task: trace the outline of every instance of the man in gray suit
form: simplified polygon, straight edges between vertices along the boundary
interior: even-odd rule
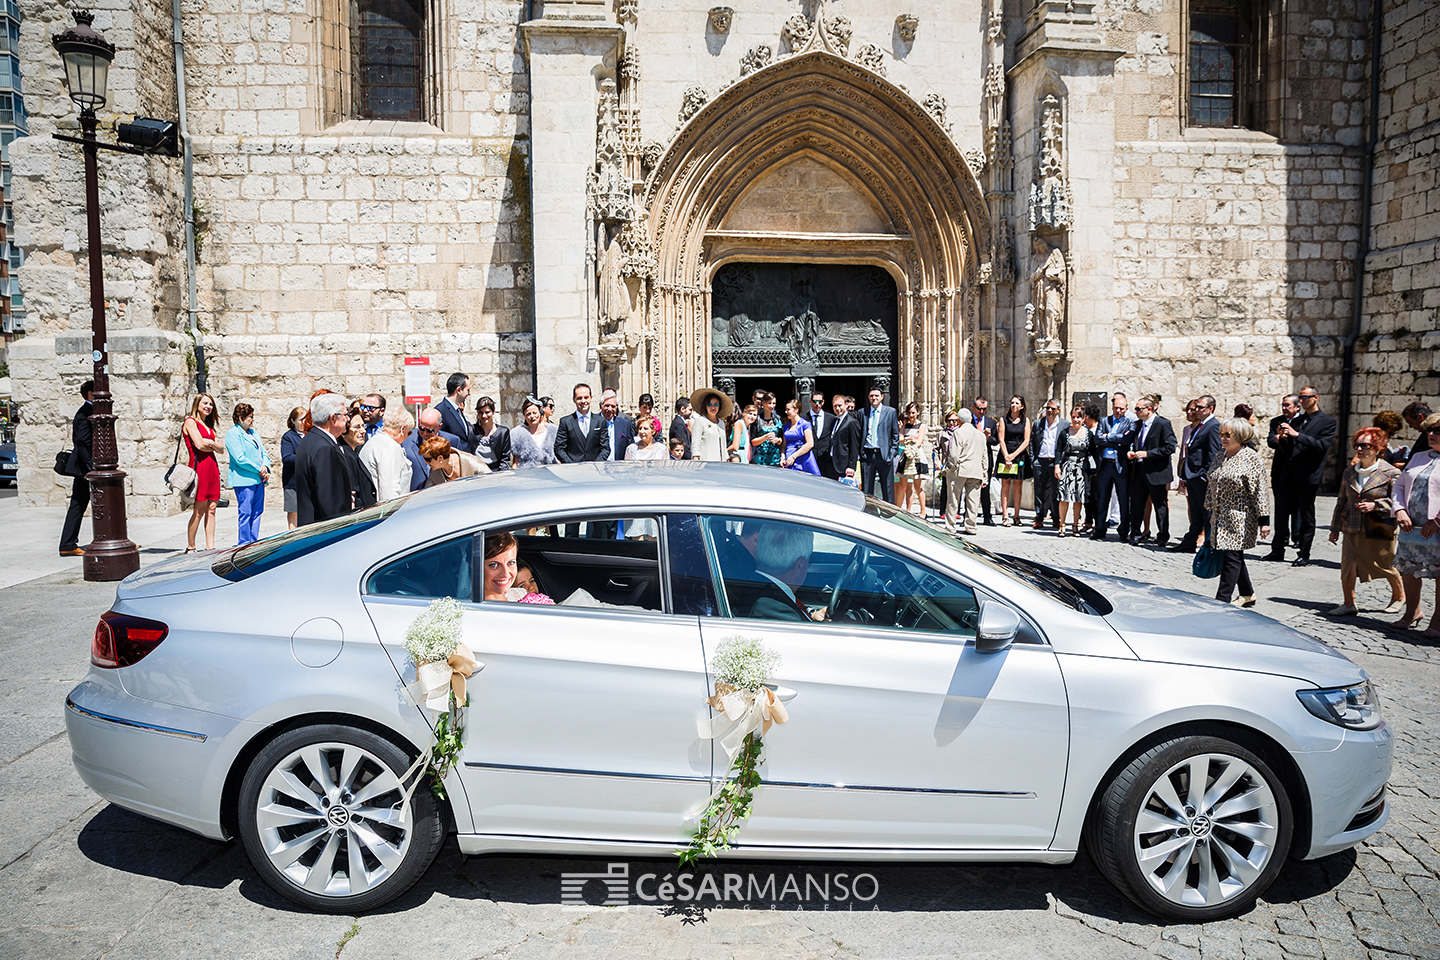
[[[796,596],[795,589],[805,582],[813,548],[814,532],[808,528],[792,524],[770,523],[761,529],[757,540],[755,562],[762,592],[751,607],[749,617],[756,619],[787,621],[809,621],[813,619],[811,612]]]
[[[864,413],[862,439],[861,437],[862,492],[875,496],[887,502],[893,502],[894,457],[899,443],[897,414],[895,408],[883,405],[883,392],[878,388],[872,388],[869,393],[869,404]]]

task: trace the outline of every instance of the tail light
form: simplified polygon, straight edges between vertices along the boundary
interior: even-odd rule
[[[91,664],[103,668],[115,668],[128,666],[138,662],[155,649],[167,636],[168,628],[164,623],[108,611],[101,616],[97,625],[92,643]]]

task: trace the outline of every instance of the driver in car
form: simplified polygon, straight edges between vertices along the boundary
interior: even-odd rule
[[[749,616],[755,619],[787,621],[824,620],[825,610],[812,611],[796,597],[795,589],[804,583],[807,577],[814,540],[813,530],[787,524],[767,524],[760,530],[756,545],[756,568],[764,589],[751,608]]]

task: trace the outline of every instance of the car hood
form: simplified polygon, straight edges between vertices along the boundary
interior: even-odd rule
[[[216,575],[212,570],[212,564],[226,551],[207,551],[169,558],[152,564],[126,578],[117,589],[116,600],[127,600],[194,592],[226,585],[228,581]]]
[[[1086,571],[1066,570],[1065,574],[1080,579],[1102,593],[1114,609],[1104,617],[1140,659],[1282,675],[1312,682],[1321,687],[1344,686],[1365,678],[1364,671],[1340,653],[1316,639],[1258,613],[1184,591]]]

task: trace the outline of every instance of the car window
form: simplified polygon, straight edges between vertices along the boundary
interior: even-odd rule
[[[861,625],[962,638],[974,637],[978,610],[977,597],[971,587],[878,545],[818,527],[775,521],[712,516],[701,519],[719,568],[721,592],[730,616],[756,619]]]
[[[663,609],[657,516],[628,516],[585,516],[561,519],[550,525],[488,531],[484,553],[491,553],[494,542],[514,537],[516,576],[507,599],[542,604],[552,603],[568,607],[615,608],[658,612]],[[488,559],[481,559],[480,579],[487,596]]]
[[[700,616],[715,616],[719,614],[709,562],[698,516],[676,514],[665,517],[667,557],[668,555],[672,611],[676,613]]]
[[[396,499],[340,517],[295,528],[237,548],[218,559],[211,566],[216,575],[231,581],[239,581],[277,567],[329,545],[356,535],[380,523],[404,504],[404,499]]]
[[[379,596],[432,598],[449,597],[468,602],[474,599],[473,555],[475,538],[469,534],[429,546],[385,565],[371,575],[366,584],[366,594]]]

